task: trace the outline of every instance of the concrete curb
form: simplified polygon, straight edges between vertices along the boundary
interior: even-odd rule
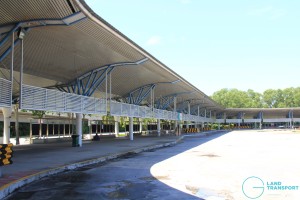
[[[182,136],[176,140],[175,141],[162,144],[144,147],[136,149],[129,151],[113,154],[94,159],[92,159],[88,160],[59,167],[39,172],[38,173],[23,177],[21,179],[17,180],[5,185],[0,188],[0,199],[2,199],[10,194],[19,188],[34,181],[41,179],[41,178],[57,174],[66,171],[71,170],[89,165],[102,163],[113,159],[119,158],[128,154],[128,153],[132,153],[136,154],[147,151],[161,148],[175,145],[176,144],[184,138],[184,136]]]
[[[35,174],[23,177],[20,179],[7,184],[0,187],[0,199],[2,199],[6,197],[10,194],[12,193],[19,188],[34,181],[41,179],[41,178],[53,175],[70,170],[94,164],[98,164],[101,163],[118,158],[119,158],[128,154],[131,153],[137,154],[143,152],[157,149],[165,147],[173,146],[175,145],[186,137],[203,137],[212,135],[216,133],[220,133],[220,131],[215,132],[214,130],[214,132],[210,132],[190,135],[184,135],[175,140],[176,141],[150,146],[148,146],[136,149],[129,151],[113,154],[94,159],[92,159],[76,163],[66,165],[51,169],[42,171]]]

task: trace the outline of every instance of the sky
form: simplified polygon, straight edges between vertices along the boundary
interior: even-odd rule
[[[148,52],[170,68],[206,94],[210,95],[223,88],[234,88],[245,91],[249,89],[262,93],[268,89],[282,89],[290,87],[300,87],[300,28],[299,24],[300,14],[300,0],[294,0],[161,0],[86,0],[89,6],[100,16]]]

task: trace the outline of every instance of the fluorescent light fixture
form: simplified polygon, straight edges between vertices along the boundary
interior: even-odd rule
[[[140,60],[135,63],[138,65],[147,61],[148,60],[147,56],[146,58]]]
[[[182,80],[176,80],[174,81],[170,82],[173,84],[180,82]]]
[[[20,28],[17,35],[19,39],[23,40],[25,36],[25,32],[23,28]]]

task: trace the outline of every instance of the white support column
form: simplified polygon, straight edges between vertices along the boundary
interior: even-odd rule
[[[10,125],[12,110],[12,108],[2,108],[3,115],[4,119],[3,136],[3,144],[9,144],[10,142]]]
[[[60,139],[60,131],[61,125],[59,120],[58,125],[58,136]]]
[[[175,135],[178,135],[179,132],[178,127],[178,123],[177,119],[175,119],[174,124],[175,128],[174,126]],[[174,108],[173,112],[177,113],[175,114],[178,115],[177,110],[177,97],[174,97],[174,106],[173,106]]]
[[[16,139],[16,145],[19,145],[20,144],[20,140],[19,127],[19,106],[17,105],[14,106],[15,121],[15,125]]]
[[[30,119],[30,144],[32,144],[32,121]]]
[[[190,110],[190,102],[188,102],[188,115],[190,116],[191,115]],[[186,127],[188,130],[189,126],[190,121],[188,121],[190,120],[186,121]]]
[[[262,122],[260,120],[259,125],[259,129],[262,129]]]
[[[71,115],[72,115],[73,118],[73,114],[71,114],[70,114],[69,119],[68,132],[69,136],[71,136]]]
[[[115,121],[115,133],[116,137],[119,137],[119,121]]]
[[[79,147],[83,146],[82,145],[82,121],[83,115],[80,113],[76,113],[76,134],[79,136],[78,141]]]
[[[142,128],[143,122],[142,124],[142,119],[140,117],[139,126],[140,124],[139,128],[139,132],[142,133]]]
[[[262,129],[263,124],[262,123],[264,116],[263,115],[263,111],[261,114],[260,129]]]
[[[129,117],[129,135],[131,142],[133,139],[133,117]]]
[[[162,136],[161,135],[161,126],[160,119],[157,119],[157,127],[158,137]]]
[[[47,125],[46,136],[48,139],[49,135],[49,120],[47,120]]]
[[[115,121],[115,134],[117,138],[119,135],[119,125],[120,117],[118,116],[116,116],[114,117]]]
[[[66,124],[64,120],[63,123],[64,121],[63,128],[63,134],[64,138],[66,134],[66,130],[65,126]]]

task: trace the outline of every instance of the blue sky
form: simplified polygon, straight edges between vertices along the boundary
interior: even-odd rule
[[[300,28],[299,24],[300,14],[300,1],[294,0],[163,0],[86,0],[89,6],[100,16],[155,57],[208,95],[223,88],[236,88],[244,91],[251,89],[261,93],[267,89],[283,89],[289,87],[298,87],[300,79]]]

